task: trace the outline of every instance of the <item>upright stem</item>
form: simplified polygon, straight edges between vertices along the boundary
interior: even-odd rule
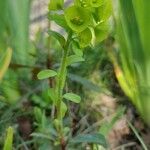
[[[61,113],[61,106],[63,91],[65,79],[66,78],[67,64],[66,65],[67,61],[68,52],[69,50],[68,49],[64,50],[64,51],[61,63],[59,72],[58,76],[57,87],[57,119],[59,119],[59,122],[62,118]]]
[[[59,121],[60,122],[59,131],[58,131],[60,135],[60,138],[62,150],[66,149],[64,148],[65,142],[63,134],[63,118],[61,113],[62,101],[63,91],[65,83],[67,70],[67,58],[69,51],[69,46],[72,34],[69,34],[67,40],[67,41],[64,47],[63,55],[59,70],[57,81],[56,89],[57,101],[57,118]]]

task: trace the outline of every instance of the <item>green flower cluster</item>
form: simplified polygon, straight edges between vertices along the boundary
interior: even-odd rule
[[[110,17],[112,9],[110,0],[74,0],[74,4],[66,9],[65,10],[64,12],[66,21],[68,25],[73,31],[77,33],[80,41],[79,42],[82,48],[86,46],[93,41],[92,39],[94,38],[94,42],[100,42],[104,39],[106,38],[108,31],[108,25],[107,25],[109,17]]]
[[[87,46],[92,43],[93,44],[98,43],[102,41],[107,37],[108,33],[108,20],[111,14],[112,9],[110,0],[74,0],[74,1],[70,7],[64,8],[64,2],[61,0],[54,0],[56,1],[51,0],[49,7],[50,10],[63,10],[63,14],[59,15],[59,18],[57,15],[57,22],[56,19],[56,14],[55,17],[51,17],[56,23],[64,27],[65,26],[65,29],[69,29],[74,33],[76,34],[79,41],[81,47],[83,48]],[[62,24],[63,21],[63,26]],[[65,21],[65,25],[64,24]]]

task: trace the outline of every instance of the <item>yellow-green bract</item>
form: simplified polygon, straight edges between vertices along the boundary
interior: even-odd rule
[[[77,32],[81,32],[87,28],[91,23],[92,19],[91,17],[92,17],[88,10],[81,8],[83,7],[76,6],[72,6],[68,8],[65,11],[65,18],[69,27],[74,31]]]
[[[80,32],[78,36],[79,36],[79,43],[81,47],[84,47],[88,46],[91,42],[92,38],[92,34],[90,29],[88,28],[84,30],[85,31]]]

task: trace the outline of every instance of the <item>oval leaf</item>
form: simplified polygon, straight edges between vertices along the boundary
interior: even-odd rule
[[[76,103],[80,103],[81,99],[80,96],[77,95],[73,93],[67,93],[63,95],[63,99],[64,98],[71,101]]]
[[[40,79],[41,81],[41,79],[45,79],[56,76],[57,74],[58,73],[52,70],[50,70],[46,69],[48,70],[44,70],[40,72],[39,72],[37,76],[39,80]]]
[[[65,40],[65,39],[62,35],[57,32],[50,30],[48,32],[49,35],[57,39],[61,46],[64,47],[66,41]]]
[[[79,62],[84,61],[84,58],[80,56],[76,55],[72,55],[68,57],[67,60],[67,65],[71,65],[71,64]]]
[[[56,14],[49,14],[49,17],[48,15],[49,20],[54,21],[56,23],[58,23],[56,24],[62,27],[67,30],[69,30],[70,29],[67,24],[65,18],[63,14],[58,14],[54,13]]]

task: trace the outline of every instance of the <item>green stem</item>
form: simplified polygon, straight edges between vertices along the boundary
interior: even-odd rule
[[[64,84],[65,81],[67,68],[66,67],[68,53],[68,49],[67,49],[65,50],[64,51],[63,57],[62,59],[59,73],[58,77],[57,86],[57,119],[61,120],[62,119],[61,112],[61,105],[63,92]]]
[[[62,101],[63,91],[65,83],[67,70],[67,58],[69,51],[69,46],[72,34],[69,34],[68,37],[67,41],[64,47],[63,55],[59,70],[57,81],[56,88],[57,102],[56,106],[57,104],[56,108],[57,106],[57,119],[59,120],[60,124],[59,131],[58,131],[60,135],[60,139],[63,140],[63,118],[61,112]]]

